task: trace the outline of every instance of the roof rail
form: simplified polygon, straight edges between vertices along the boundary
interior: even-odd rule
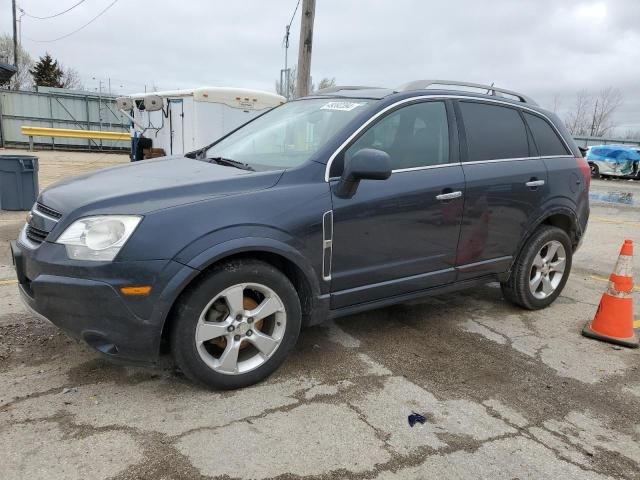
[[[488,85],[464,82],[445,80],[416,80],[405,84],[397,88],[396,91],[404,91],[425,89],[434,85],[441,85],[447,87],[451,86],[472,88],[486,91],[485,94],[495,96],[503,96],[513,97],[523,103],[538,105],[535,101],[529,97],[523,94],[517,92]]]
[[[361,86],[333,86],[320,89],[313,94],[320,94],[318,95],[333,93],[340,91],[347,90],[355,90],[380,89],[383,87]]]

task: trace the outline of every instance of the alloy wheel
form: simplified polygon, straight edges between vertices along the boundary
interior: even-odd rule
[[[209,368],[219,373],[230,375],[244,374],[261,366],[271,357],[280,345],[285,333],[287,316],[284,304],[278,295],[270,288],[264,285],[255,283],[246,283],[231,286],[215,296],[201,312],[195,332],[195,340],[199,356]]]
[[[531,268],[529,278],[529,287],[533,296],[539,299],[544,299],[553,294],[562,280],[565,272],[566,264],[566,252],[563,244],[555,239],[543,245],[534,258]]]

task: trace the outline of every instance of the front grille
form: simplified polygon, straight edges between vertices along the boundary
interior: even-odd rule
[[[55,210],[40,203],[36,203],[28,217],[27,225],[23,231],[23,245],[29,248],[35,248],[42,244],[58,222],[62,218],[63,214]]]
[[[40,244],[47,238],[48,232],[34,227],[28,224],[25,232],[28,239],[32,242],[36,244]]]
[[[56,219],[60,219],[63,215],[61,213],[55,210],[40,203],[36,203],[36,210],[48,216]]]

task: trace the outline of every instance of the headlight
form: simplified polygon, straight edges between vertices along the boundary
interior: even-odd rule
[[[143,217],[137,216],[106,215],[102,216],[87,217],[76,221],[61,234],[56,243],[65,245],[69,259],[101,261],[110,261],[114,259],[136,228]]]

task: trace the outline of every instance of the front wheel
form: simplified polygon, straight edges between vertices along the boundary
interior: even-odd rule
[[[176,310],[171,339],[172,354],[177,364],[187,377],[194,381],[216,389],[231,389],[244,387],[259,382],[275,371],[284,361],[297,340],[301,325],[301,309],[296,290],[284,274],[269,264],[254,260],[236,260],[216,267],[194,285],[189,290],[180,300]]]
[[[596,179],[600,178],[600,174],[598,165],[594,163],[589,163],[591,177]]]
[[[510,302],[527,309],[534,310],[547,307],[559,296],[565,285],[571,269],[572,261],[572,246],[568,236],[565,231],[559,228],[550,226],[541,226],[528,240],[514,263],[509,280],[501,284],[503,295]]]

